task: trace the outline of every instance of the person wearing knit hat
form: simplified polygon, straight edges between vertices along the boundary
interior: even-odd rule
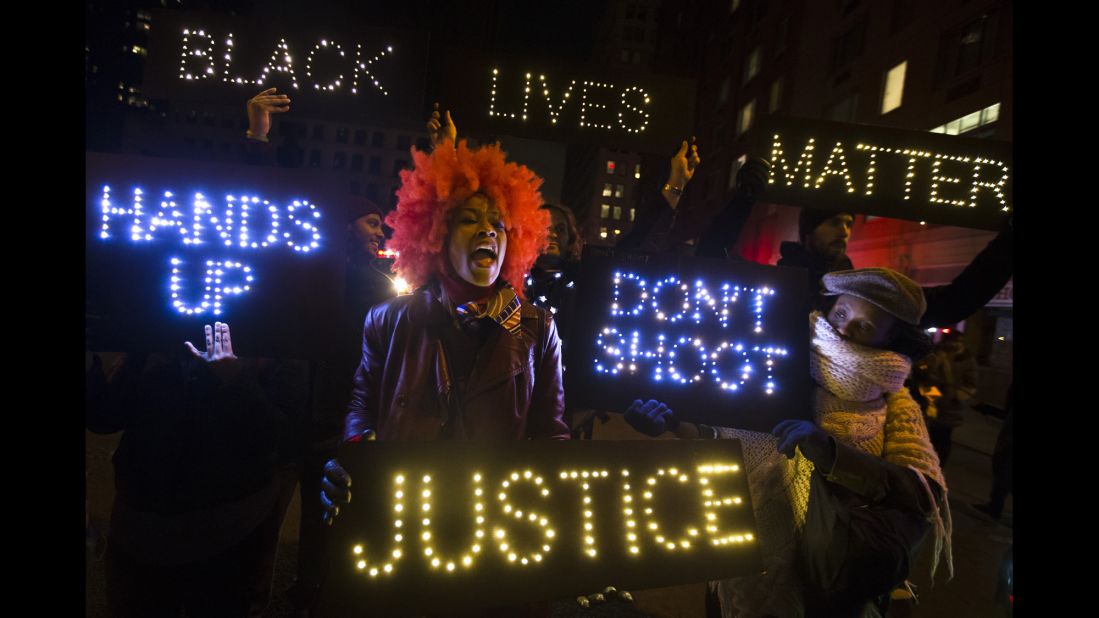
[[[345,204],[347,222],[347,265],[345,273],[345,307],[357,331],[362,324],[367,311],[373,306],[396,295],[395,276],[389,269],[386,261],[378,259],[378,253],[382,248],[386,237],[383,222],[384,213],[373,201],[360,197],[349,197]]]
[[[904,386],[913,359],[930,348],[930,341],[917,325],[927,305],[919,286],[902,274],[886,269],[860,269],[824,275],[825,294],[834,301],[827,315],[816,310],[809,316],[811,332],[810,374],[814,382],[814,421],[788,419],[777,424],[770,434],[682,422],[662,402],[634,402],[624,418],[640,432],[655,436],[671,429],[678,438],[733,438],[741,440],[766,574],[712,583],[725,610],[739,616],[864,615],[859,611],[879,611],[893,588],[904,581],[924,539],[932,532],[934,544],[932,576],[942,553],[952,578],[951,523],[945,479],[918,406]]]
[[[798,242],[784,241],[780,246],[780,258],[776,265],[805,268],[809,270],[809,289],[811,298],[815,308],[822,310],[827,302],[819,297],[821,289],[821,277],[826,273],[854,268],[846,254],[847,244],[850,238],[854,219],[851,213],[805,207],[801,209],[798,221]]]

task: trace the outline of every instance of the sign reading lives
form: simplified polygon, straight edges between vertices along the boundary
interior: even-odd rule
[[[303,174],[253,167],[88,154],[86,171],[88,185],[87,296],[89,319],[96,349],[176,349],[186,340],[201,341],[203,325],[219,321],[229,322],[238,355],[263,353],[304,357],[321,355],[341,334],[335,326],[342,311],[343,218],[331,206],[340,203],[319,192],[306,194],[287,187],[317,187]]]
[[[667,403],[682,420],[768,432],[782,419],[809,417],[807,287],[803,270],[720,260],[628,253],[600,247],[585,247],[576,308],[583,308],[585,319],[577,322],[568,349],[566,376],[571,406],[622,411],[635,399],[655,399]]]
[[[429,80],[432,98],[451,110],[461,133],[468,135],[511,135],[528,138],[596,144],[605,147],[665,153],[691,132],[694,110],[694,81],[683,78],[624,70],[612,72],[600,67],[550,64],[545,60],[493,56],[479,51],[445,48],[438,55],[440,61],[431,63],[434,74]]]
[[[786,118],[768,118],[755,129],[754,151],[772,161],[771,173],[764,199],[770,202],[822,208],[974,228],[1000,229],[1005,214],[1012,209],[1011,143],[873,126]]]
[[[679,441],[571,442],[540,441],[482,444],[455,442],[410,443],[374,442],[341,445],[339,460],[353,478],[353,498],[336,519],[332,549],[333,559],[321,601],[324,616],[401,615],[519,605],[598,592],[610,584],[623,589],[641,589],[758,573],[761,565],[740,444],[736,439]]]

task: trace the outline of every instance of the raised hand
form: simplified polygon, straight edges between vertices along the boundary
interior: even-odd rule
[[[440,116],[439,107],[439,103],[436,102],[431,116],[427,124],[430,138],[434,147],[438,147],[442,143],[448,139],[452,142],[456,142],[457,138],[457,129],[451,117],[449,110],[445,110],[445,121]]]
[[[738,171],[736,177],[736,188],[747,193],[750,198],[755,199],[759,197],[763,192],[767,184],[767,180],[770,172],[770,163],[763,159],[756,157],[749,157],[745,163]]]
[[[276,88],[268,88],[247,101],[247,110],[249,122],[249,135],[255,139],[266,140],[271,127],[271,114],[289,111],[290,99],[284,94],[276,94]]]
[[[205,334],[205,351],[200,351],[188,340],[184,344],[195,357],[206,362],[213,373],[223,382],[228,382],[238,374],[242,368],[239,360],[234,353],[228,323],[215,322],[213,326],[208,325],[204,326]]]

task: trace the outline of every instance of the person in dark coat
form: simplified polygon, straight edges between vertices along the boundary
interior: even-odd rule
[[[385,221],[394,231],[390,246],[399,252],[395,267],[418,290],[372,308],[364,322],[362,355],[345,424],[344,440],[352,442],[373,438],[395,441],[456,439],[475,440],[569,439],[569,429],[563,419],[564,405],[559,337],[550,313],[523,301],[521,285],[548,239],[550,215],[541,208],[540,179],[525,167],[506,162],[498,145],[474,149],[445,140],[430,155],[413,151],[414,169],[403,171],[397,208]],[[327,464],[321,500],[333,517],[350,498],[351,479],[334,458]]]
[[[988,502],[974,505],[976,509],[984,513],[997,521],[1001,519],[1007,496],[1013,492],[1013,384],[1009,387],[1005,405],[1006,416],[997,436],[992,456],[992,487]]]
[[[950,284],[922,288],[928,307],[919,323],[924,328],[950,326],[964,320],[983,307],[1004,287],[1013,275],[1013,243],[1014,239],[1013,216],[1008,214],[998,234]],[[829,300],[820,296],[823,274],[855,268],[846,253],[854,219],[851,212],[806,207],[801,209],[798,222],[798,242],[784,241],[780,246],[780,258],[776,265],[806,268],[809,272],[809,287],[814,310],[825,311]],[[755,193],[737,192],[707,228],[699,243],[697,255],[719,257],[736,244],[754,202],[761,197],[764,185]],[[764,178],[769,172],[769,163],[761,159],[748,159],[762,166]]]
[[[107,369],[96,354],[86,380],[86,428],[96,433],[124,432],[113,457],[116,489],[106,556],[106,591],[113,616],[136,617],[178,615],[182,610],[194,616],[246,616],[265,577],[265,559],[276,545],[281,515],[276,507],[279,489],[276,471],[280,440],[289,422],[304,406],[304,368],[298,363],[262,359],[244,360],[235,356],[227,324],[206,325],[206,345],[202,352],[188,342],[189,356],[133,352]]]

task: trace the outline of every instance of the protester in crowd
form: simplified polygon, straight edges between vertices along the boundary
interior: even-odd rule
[[[327,360],[309,362],[309,414],[295,420],[280,450],[280,518],[284,517],[295,491],[300,491],[302,500],[295,579],[287,594],[299,616],[305,616],[319,593],[326,553],[327,529],[323,522],[323,512],[317,499],[324,464],[334,456],[341,436],[354,372],[361,354],[358,343],[366,313],[374,305],[396,295],[396,283],[387,261],[378,256],[385,239],[383,224],[384,212],[373,202],[363,197],[347,196],[344,203],[347,223],[344,304],[341,310],[332,307],[332,319],[339,321],[346,332],[347,349],[332,350]],[[268,137],[272,124],[272,114],[289,112],[290,98],[270,87],[250,99],[246,105],[249,124],[245,154],[246,163],[275,166],[279,158]],[[276,555],[272,553],[267,559],[269,577],[259,588],[270,589]]]
[[[935,387],[941,395],[925,410],[925,416],[930,438],[942,465],[946,464],[951,450],[953,430],[964,423],[967,412],[977,391],[977,365],[975,356],[965,345],[963,333],[954,329],[944,335],[932,353],[919,362],[915,371],[917,381]]]
[[[1007,496],[1013,492],[1013,401],[1012,396],[1013,384],[1009,387],[1005,406],[1006,416],[997,437],[992,456],[992,487],[988,503],[974,505],[976,509],[988,515],[993,519],[999,521],[1002,516]]]
[[[363,349],[345,425],[344,440],[357,441],[371,434],[382,440],[518,440],[530,438],[568,439],[570,433],[563,419],[564,404],[559,338],[551,314],[522,300],[521,284],[548,239],[550,215],[541,208],[540,179],[526,167],[507,162],[498,144],[471,150],[463,140],[456,147],[447,139],[430,154],[413,151],[414,169],[403,171],[397,208],[385,221],[394,231],[389,246],[399,252],[395,268],[417,291],[377,305],[368,313],[363,334]],[[321,500],[333,515],[338,505],[349,501],[350,480],[335,459],[327,465]],[[437,376],[445,376],[446,383],[436,388]],[[405,412],[411,400],[417,413]],[[515,365],[528,368],[514,375]],[[499,380],[504,373],[516,379]]]
[[[186,614],[198,616],[247,616],[251,605],[258,612],[256,593],[265,577],[265,559],[277,544],[280,515],[276,505],[279,490],[276,472],[279,444],[291,417],[299,415],[304,407],[304,369],[300,364],[266,359],[247,360],[236,357],[227,323],[205,327],[206,341],[204,351],[187,342],[187,357],[158,353],[127,354],[116,367],[106,370],[96,354],[86,380],[86,427],[96,433],[124,432],[114,457],[116,493],[105,560],[107,597],[113,615],[137,617]]]
[[[949,326],[961,322],[980,309],[1004,287],[1013,274],[1013,216],[1007,215],[1000,232],[950,284],[923,288],[928,307],[919,324],[924,328]],[[809,289],[816,310],[825,311],[824,301],[819,293],[822,288],[820,280],[825,273],[854,268],[846,252],[853,228],[854,218],[852,212],[804,207],[798,216],[798,242],[784,241],[780,246],[780,258],[776,265],[806,268],[810,274]],[[766,184],[761,182],[758,192],[742,195],[738,192],[710,224],[698,245],[698,255],[719,256],[736,243],[754,202],[761,196]],[[755,158],[757,170],[761,170],[765,179],[769,172],[769,163]]]
[[[561,204],[545,204],[541,207],[551,214],[551,222],[548,247],[538,258],[527,279],[527,295],[532,303],[549,311],[557,323],[562,345],[566,346],[569,339],[572,311],[583,244],[578,225],[571,209]]]
[[[688,141],[684,139],[678,150],[671,158],[669,176],[661,191],[661,199],[657,199],[653,196],[643,196],[639,214],[629,232],[617,241],[616,247],[624,249],[637,250],[653,253],[673,253],[692,254],[694,247],[674,234],[677,230],[676,226],[679,212],[677,208],[683,192],[701,161],[693,137],[688,149]]]
[[[583,245],[581,233],[572,210],[565,205],[544,203],[541,208],[548,211],[551,217],[547,247],[538,257],[525,282],[526,297],[532,304],[548,311],[556,324],[562,347],[562,357],[569,340],[571,317],[577,289],[576,283]],[[457,129],[448,109],[443,116],[439,110],[439,103],[435,103],[433,112],[426,125],[434,147],[445,140],[456,141]],[[572,433],[574,438],[585,436],[590,438],[595,414],[587,413],[575,419],[572,408],[566,408],[565,421],[573,428]]]
[[[861,269],[824,275],[825,294],[835,299],[827,315],[815,311],[809,316],[812,335],[810,372],[815,382],[813,421],[788,420],[778,423],[770,434],[681,422],[667,406],[657,401],[634,401],[625,417],[636,430],[654,437],[670,430],[679,438],[738,438],[743,446],[766,575],[716,583],[725,616],[863,616],[888,602],[888,591],[904,580],[933,519],[935,543],[932,575],[944,544],[948,569],[952,573],[947,487],[917,405],[903,386],[913,357],[922,357],[931,343],[917,325],[927,305],[917,283],[888,269]]]

